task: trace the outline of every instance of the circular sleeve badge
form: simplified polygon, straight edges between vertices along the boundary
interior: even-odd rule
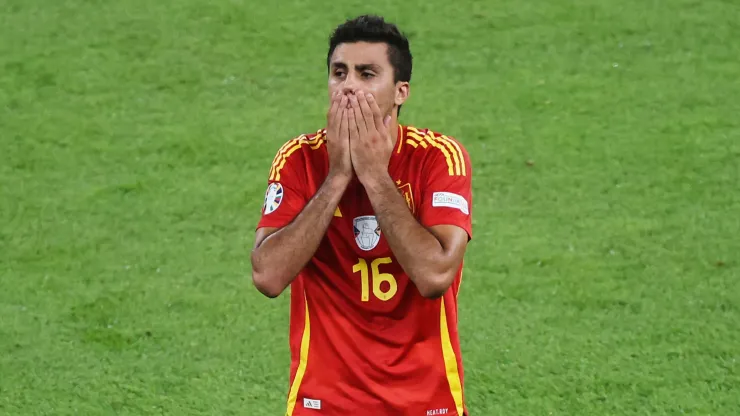
[[[276,182],[269,185],[267,190],[265,194],[265,198],[263,208],[263,213],[266,215],[271,213],[275,211],[280,205],[282,201],[284,192],[281,184]]]

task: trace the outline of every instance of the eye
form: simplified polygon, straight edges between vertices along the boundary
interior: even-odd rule
[[[340,69],[341,70],[337,70],[334,72],[334,76],[337,77],[341,78],[342,77],[345,75],[345,71]]]
[[[375,76],[375,74],[371,72],[364,72],[361,74],[363,78],[367,79],[371,78]]]

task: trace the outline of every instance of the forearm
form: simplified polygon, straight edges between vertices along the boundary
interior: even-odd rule
[[[384,177],[365,185],[369,197],[384,236],[396,258],[406,273],[424,297],[436,297],[441,295],[448,286],[450,274],[455,272],[442,244],[433,234],[419,223],[408,208],[405,201],[390,177]]]
[[[259,284],[261,291],[268,296],[274,297],[279,295],[293,280],[313,256],[325,234],[328,227],[334,215],[335,210],[349,182],[348,178],[337,176],[329,176],[301,212],[292,222],[269,236],[253,250],[251,256],[254,282]]]

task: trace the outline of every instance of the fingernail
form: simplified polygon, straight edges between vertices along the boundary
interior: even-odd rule
[[[370,93],[368,93],[365,95],[367,99],[369,99],[373,98],[372,94]]]

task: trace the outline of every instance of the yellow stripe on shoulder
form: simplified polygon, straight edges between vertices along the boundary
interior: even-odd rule
[[[324,133],[320,131],[317,135],[310,139],[303,135],[295,139],[289,141],[281,147],[273,162],[269,177],[270,180],[280,181],[280,173],[290,155],[300,148],[304,144],[309,146],[312,150],[318,149],[325,141],[325,137]]]
[[[269,177],[272,179],[274,172],[275,167],[277,166],[284,155],[285,151],[293,145],[299,140],[306,137],[302,135],[297,138],[292,139],[283,144],[278,151],[275,156],[271,165]]]
[[[425,142],[430,145],[438,149],[442,152],[445,157],[447,163],[448,169],[448,173],[451,177],[455,175],[455,165],[450,153],[448,149],[443,145],[436,140],[433,133],[429,132],[423,133],[418,130],[414,128],[408,128],[414,132],[409,134],[410,136],[415,138],[419,137],[421,140],[421,142]]]
[[[439,136],[435,139],[437,140],[445,144],[445,145],[453,156],[455,163],[456,175],[461,176],[459,175],[466,176],[465,171],[465,162],[461,150],[457,144],[451,139],[444,135]]]
[[[407,134],[409,138],[406,142],[416,148],[419,144],[420,145],[425,149],[427,148],[427,145],[423,138],[421,133],[416,130],[416,132],[409,131]]]
[[[408,126],[408,143],[415,147],[414,144],[420,145],[425,149],[430,146],[439,150],[444,155],[448,168],[448,174],[451,176],[467,176],[466,163],[462,149],[455,140],[444,135],[438,135],[431,131],[423,132],[416,128]]]

